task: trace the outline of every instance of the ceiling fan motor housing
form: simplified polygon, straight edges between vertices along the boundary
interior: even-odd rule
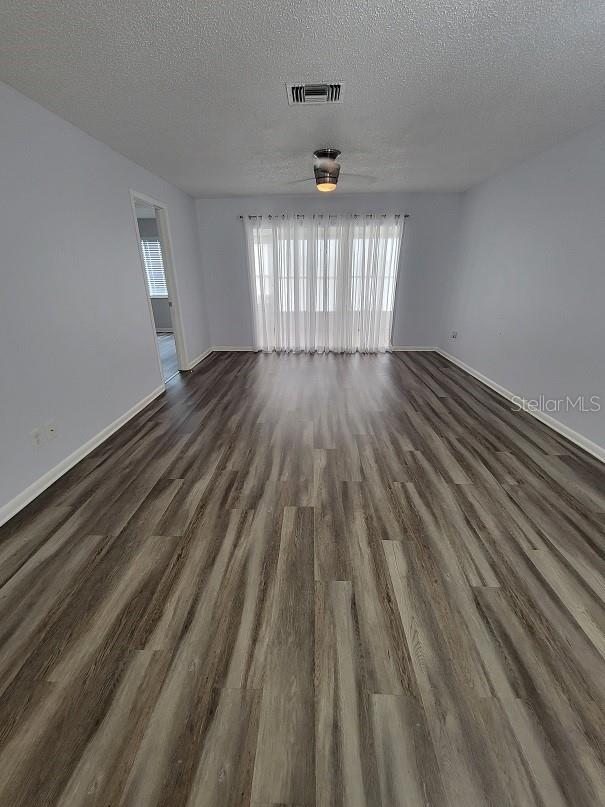
[[[314,170],[316,185],[323,184],[337,184],[340,171],[340,164],[336,161],[341,152],[338,149],[328,148],[316,150],[313,155],[315,163]]]

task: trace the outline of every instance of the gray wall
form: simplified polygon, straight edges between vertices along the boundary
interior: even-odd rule
[[[155,326],[158,331],[172,331],[172,324],[168,298],[156,297],[152,297],[151,302]],[[159,232],[156,218],[138,218],[137,221],[141,239],[159,239]]]
[[[167,205],[174,245],[174,256],[184,324],[187,356],[193,360],[211,345],[205,313],[194,202],[190,197],[126,159],[4,84],[0,84],[0,242],[2,246],[2,293],[0,297],[1,350],[0,355],[0,520],[3,506],[138,403],[162,383],[146,297],[131,206],[130,189],[159,199]],[[56,438],[37,447],[32,446],[30,431],[51,421],[57,424]],[[100,231],[107,235],[101,251],[95,251]]]
[[[254,344],[249,281],[243,225],[238,215],[262,214],[347,212],[358,213],[411,213],[406,225],[394,321],[394,344],[400,346],[434,345],[443,313],[442,279],[451,269],[454,245],[458,230],[460,194],[407,193],[397,194],[378,193],[349,196],[341,194],[327,198],[320,194],[312,195],[197,199],[197,206],[202,262],[209,304],[208,309],[213,346],[247,347]]]
[[[156,218],[142,217],[137,219],[138,226],[141,239],[159,239],[159,232]],[[137,207],[137,214],[138,212],[138,205]]]
[[[154,322],[157,331],[165,332],[173,330],[168,298],[158,297],[153,297],[151,300]]]
[[[590,129],[464,194],[456,269],[444,280],[445,304],[440,343],[444,348],[506,388],[529,399],[601,395],[601,413],[559,412],[552,416],[599,445],[605,445],[605,169],[605,124]],[[459,331],[456,341],[446,336],[451,330]]]

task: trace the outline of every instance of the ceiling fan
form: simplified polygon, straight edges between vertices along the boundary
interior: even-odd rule
[[[338,149],[329,147],[316,150],[313,154],[314,166],[314,177],[305,178],[288,184],[295,184],[301,182],[314,181],[318,191],[323,192],[330,192],[335,190],[340,176],[341,165],[337,160],[341,153]],[[356,174],[345,172],[342,176],[352,177],[356,177],[373,180],[375,178],[360,174]]]

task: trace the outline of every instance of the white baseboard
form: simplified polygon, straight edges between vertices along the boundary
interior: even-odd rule
[[[259,352],[257,348],[252,346],[216,346],[211,349],[216,352]]]
[[[389,349],[390,352],[403,352],[426,351],[438,351],[438,348],[434,346],[391,346]]]
[[[211,347],[190,362],[187,369],[191,370],[204,359],[211,354],[215,352],[256,352],[256,348],[252,347],[228,346],[219,346],[215,347]]]
[[[477,379],[511,402],[515,395],[511,391],[494,381],[452,354],[437,347],[436,352],[456,365],[472,376]]]
[[[5,523],[85,457],[142,410],[165,390],[165,386],[162,384],[104,429],[89,440],[83,445],[38,479],[27,488],[6,504],[0,508],[0,525]]]
[[[209,348],[197,357],[191,361],[188,365],[187,370],[191,370],[204,359],[208,356],[213,352],[214,348]]]
[[[605,463],[605,448],[594,442],[556,419],[550,415],[534,408],[524,407],[525,411],[593,456]],[[455,356],[440,348],[434,348],[438,353],[486,385],[509,401],[522,399],[523,397],[512,392],[478,371]]]

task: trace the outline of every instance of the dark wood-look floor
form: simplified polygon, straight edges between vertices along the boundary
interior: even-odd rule
[[[212,807],[288,805],[301,807],[487,807],[588,807],[605,804],[605,478],[603,466],[433,353],[374,356],[289,356],[240,354],[215,355],[177,383],[0,532],[0,805],[79,807]]]

